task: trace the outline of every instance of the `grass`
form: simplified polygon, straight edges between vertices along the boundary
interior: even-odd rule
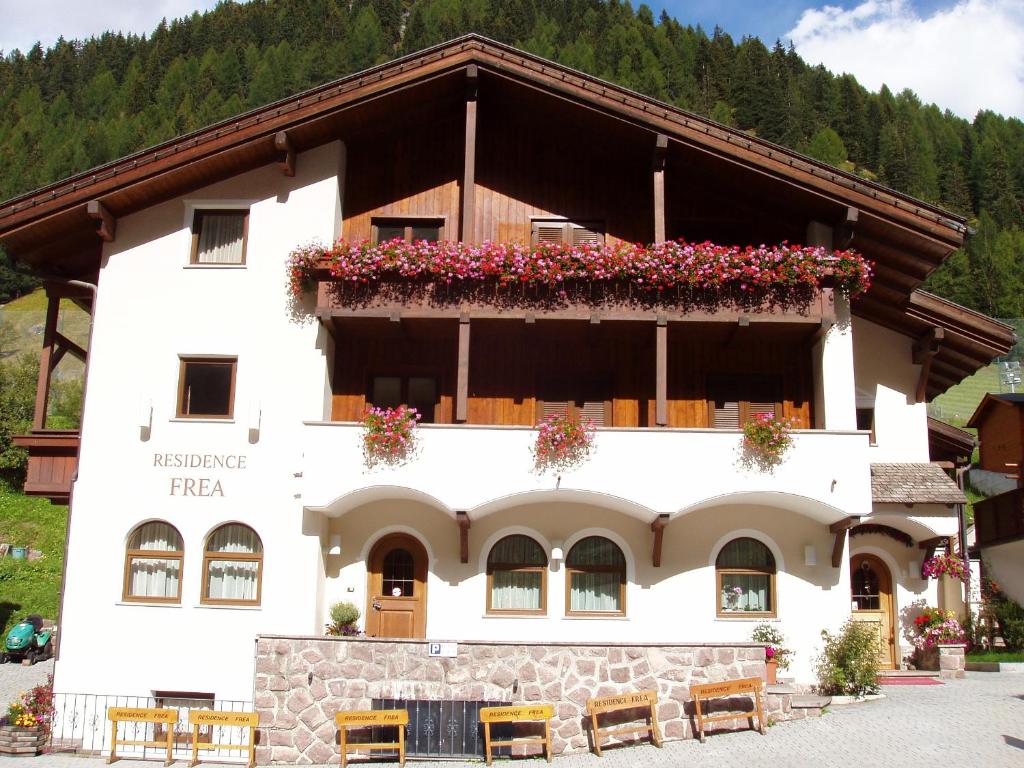
[[[967,661],[977,662],[999,662],[1024,663],[1024,652],[1014,652],[1004,651],[1000,652],[994,651],[974,651],[966,654]]]
[[[958,427],[963,427],[987,392],[1001,392],[1001,388],[998,365],[992,364],[980,370],[943,394],[936,397],[929,407],[929,415]]]
[[[11,627],[26,615],[34,613],[56,621],[64,553],[67,507],[62,505],[54,505],[45,499],[29,497],[12,490],[0,481],[0,539],[13,545],[29,547],[43,552],[43,557],[35,561],[18,560],[8,557],[0,559],[0,627],[4,638]]]
[[[25,352],[38,356],[42,345],[42,335],[45,324],[47,301],[44,290],[40,289],[0,307],[0,359],[13,358]],[[62,299],[58,319],[58,331],[82,347],[87,346],[90,317],[87,313],[68,299]],[[58,376],[81,376],[84,370],[83,364],[71,355],[66,355],[58,368]]]

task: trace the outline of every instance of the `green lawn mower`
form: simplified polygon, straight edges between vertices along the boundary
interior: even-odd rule
[[[31,664],[53,658],[53,629],[43,629],[43,619],[37,615],[30,615],[10,630],[6,638],[3,649],[0,653],[0,664],[10,662],[27,661]]]

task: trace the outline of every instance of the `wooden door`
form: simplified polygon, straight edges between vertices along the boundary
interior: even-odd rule
[[[888,568],[877,556],[861,554],[851,558],[851,578],[852,618],[856,621],[872,625],[879,638],[879,661],[882,669],[894,669],[896,661],[894,611],[892,595],[892,579]]]
[[[366,612],[366,634],[371,637],[410,638],[425,638],[427,557],[424,547],[413,537],[406,534],[389,534],[377,542],[370,554],[368,566],[368,600]]]

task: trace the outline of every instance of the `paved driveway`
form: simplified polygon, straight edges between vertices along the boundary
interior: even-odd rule
[[[584,753],[555,759],[554,768],[648,768],[660,766],[705,766],[717,768],[825,768],[832,766],[863,766],[867,768],[896,768],[930,766],[954,766],[958,768],[1021,768],[1024,764],[1024,674],[969,673],[968,679],[937,686],[885,686],[886,699],[830,709],[823,718],[786,723],[770,728],[764,738],[753,731],[709,736],[705,745],[692,741],[670,743],[660,750],[647,745],[608,750],[603,759]],[[58,755],[33,758],[0,758],[2,768],[45,766],[56,768],[90,768],[101,763],[74,756]],[[428,762],[429,768],[476,768],[482,764]],[[116,765],[142,767],[154,764],[125,760]],[[544,765],[538,761],[516,761],[514,765]]]

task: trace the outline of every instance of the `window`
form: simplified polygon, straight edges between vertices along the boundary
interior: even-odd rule
[[[129,537],[126,550],[123,596],[124,601],[180,603],[183,554],[182,538],[174,526],[159,520],[139,525]]]
[[[585,244],[599,246],[604,244],[604,227],[602,222],[576,222],[559,219],[557,220],[533,220],[532,225],[532,243],[536,245],[542,243],[562,243],[572,245],[581,245]]]
[[[857,407],[856,412],[857,430],[863,430],[870,431],[870,445],[877,445],[875,430],[875,410],[872,405],[871,407]]]
[[[204,552],[204,577],[201,603],[243,605],[258,605],[260,601],[263,555],[262,544],[258,535],[250,527],[240,524],[226,524],[216,529],[209,537]]]
[[[709,426],[718,429],[737,429],[758,413],[767,413],[775,417],[782,416],[782,406],[779,395],[781,387],[778,378],[762,376],[734,376],[717,375],[709,376],[707,381],[709,420]]]
[[[190,262],[194,264],[217,265],[245,265],[249,210],[195,210],[192,225],[192,245]]]
[[[553,415],[564,415],[568,413],[574,413],[583,421],[591,420],[597,427],[612,426],[612,415],[611,400],[608,394],[607,377],[595,375],[575,381],[555,380],[541,381],[536,415],[538,421]]]
[[[492,547],[487,560],[487,613],[542,614],[546,613],[546,575],[548,560],[543,548],[533,539],[524,535],[510,535],[501,539]]]
[[[403,240],[410,243],[419,241],[436,242],[445,238],[445,224],[444,219],[429,217],[421,218],[372,218],[372,242],[381,243],[395,239]]]
[[[434,423],[436,416],[436,408],[439,400],[437,382],[435,378],[426,376],[396,376],[376,376],[372,378],[368,400],[372,406],[382,408],[394,408],[403,403],[417,410],[421,417],[420,423]]]
[[[181,357],[180,361],[179,390],[177,416],[183,418],[217,418],[230,419],[233,415],[233,403],[237,358],[215,358]]]
[[[766,545],[752,538],[743,537],[732,540],[722,548],[716,560],[716,569],[719,617],[739,614],[757,616],[774,616],[776,612],[775,597],[775,579],[776,567],[774,557]]]
[[[572,547],[566,560],[567,579],[566,614],[571,615],[625,615],[625,601],[626,567],[622,551],[616,544],[604,537],[592,536],[581,540]]]

